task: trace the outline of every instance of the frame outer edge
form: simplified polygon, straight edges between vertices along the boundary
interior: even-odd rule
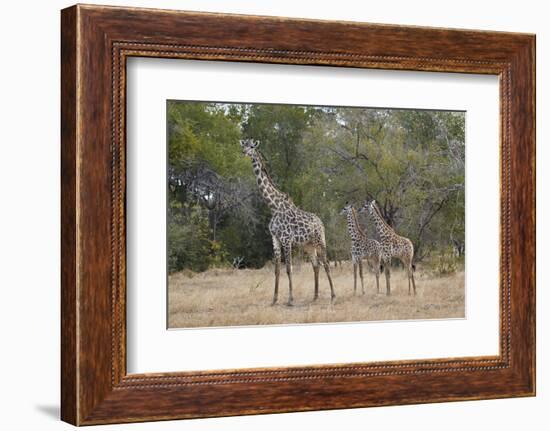
[[[531,213],[529,219],[530,225],[527,234],[532,240],[532,244],[529,245],[529,251],[531,254],[528,262],[529,266],[528,268],[531,283],[525,290],[528,296],[529,308],[529,317],[528,321],[529,329],[529,341],[530,347],[528,351],[529,356],[528,361],[528,390],[527,392],[529,396],[536,396],[536,284],[536,177],[536,35],[530,35],[527,39],[524,64],[527,69],[525,80],[525,84],[527,88],[527,98],[526,102],[531,115],[526,116],[527,139],[530,157],[527,162],[529,171],[530,194],[526,198],[530,206]]]
[[[533,381],[532,390],[532,395],[536,396],[537,389],[536,378],[536,303],[536,265],[536,242],[537,240],[536,231],[536,159],[537,146],[536,145],[536,62],[536,35],[533,35],[530,45],[530,54],[532,61],[532,74],[531,78],[533,85],[532,89],[533,93],[531,98],[533,119],[533,126],[532,128],[533,134],[531,139],[533,147],[532,166],[532,173],[534,184],[531,198],[533,203],[532,221],[534,228],[533,237],[534,235],[534,242],[533,246],[535,255],[533,261],[532,275],[534,284],[532,297],[533,305],[532,328],[533,349],[532,364],[532,377]]]
[[[78,355],[78,296],[77,241],[78,187],[77,181],[78,97],[78,30],[78,5],[61,10],[61,175],[61,329],[61,392],[60,419],[74,425],[79,424]]]
[[[514,301],[512,314],[516,316],[516,322],[513,328],[515,347],[512,351],[512,361],[516,375],[516,380],[523,396],[536,396],[536,169],[536,139],[535,130],[536,118],[535,114],[536,86],[535,76],[536,70],[535,35],[529,35],[515,53],[512,63],[512,95],[513,105],[512,109],[511,132],[513,141],[511,179],[514,192],[511,205],[512,217],[512,224],[516,230],[512,242],[512,281]]]
[[[529,141],[529,146],[531,150],[530,167],[530,173],[529,177],[532,182],[532,187],[530,195],[527,198],[532,206],[530,219],[532,239],[532,254],[530,273],[532,283],[529,287],[530,313],[529,323],[530,327],[529,331],[531,348],[529,352],[530,353],[529,370],[529,396],[536,396],[536,348],[537,344],[536,339],[536,243],[537,239],[536,234],[536,134],[536,35],[532,35],[528,38],[526,55],[527,59],[526,63],[529,67],[528,75],[526,81],[530,92],[527,103],[530,105],[531,115],[528,119]]]

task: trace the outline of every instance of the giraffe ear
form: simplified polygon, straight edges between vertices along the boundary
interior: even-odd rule
[[[255,141],[254,141],[252,146],[251,147],[251,148],[255,148],[259,146],[260,142],[261,141],[257,140]]]

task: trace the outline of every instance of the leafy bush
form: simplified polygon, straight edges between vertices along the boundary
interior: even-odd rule
[[[436,256],[433,268],[434,273],[438,276],[448,276],[454,274],[461,268],[462,264],[462,260],[454,255],[452,251],[445,251]]]
[[[171,273],[187,268],[197,272],[204,271],[208,268],[211,262],[211,243],[209,239],[209,233],[207,219],[200,214],[200,209],[195,208],[190,210],[190,214],[185,219],[185,224],[182,219],[184,217],[180,215],[170,217],[167,228],[167,237],[169,246],[168,251],[168,271]]]

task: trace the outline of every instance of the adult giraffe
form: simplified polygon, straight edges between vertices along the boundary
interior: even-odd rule
[[[298,208],[287,195],[276,188],[267,171],[261,156],[257,149],[259,142],[250,139],[240,141],[243,153],[252,159],[253,171],[262,196],[272,212],[272,217],[268,227],[272,236],[275,270],[275,280],[273,304],[277,303],[278,295],[279,280],[281,257],[281,250],[284,254],[289,286],[288,306],[292,305],[293,301],[292,272],[292,248],[297,245],[303,247],[305,252],[309,255],[314,271],[314,301],[319,297],[319,261],[323,264],[330,285],[331,295],[331,302],[335,297],[334,288],[331,276],[330,269],[326,255],[326,246],[324,225],[318,216]]]
[[[412,242],[407,238],[399,235],[385,221],[374,199],[371,203],[366,202],[359,212],[368,211],[374,222],[374,224],[380,238],[381,250],[381,255],[384,267],[384,271],[386,280],[386,294],[390,296],[390,267],[392,257],[398,258],[403,264],[408,274],[409,296],[411,288],[411,280],[415,296],[416,294],[416,289],[414,277],[414,267],[413,263],[414,249]]]

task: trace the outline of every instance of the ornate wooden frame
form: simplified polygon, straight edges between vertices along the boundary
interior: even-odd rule
[[[62,150],[62,326],[61,418],[75,425],[390,405],[535,395],[535,35],[247,16],[77,5],[62,11],[61,41],[62,55]],[[446,358],[435,360],[345,364],[322,366],[127,375],[125,363],[125,64],[129,56],[340,66],[366,68],[494,74],[500,76],[501,136],[501,245],[500,355],[493,357]]]

